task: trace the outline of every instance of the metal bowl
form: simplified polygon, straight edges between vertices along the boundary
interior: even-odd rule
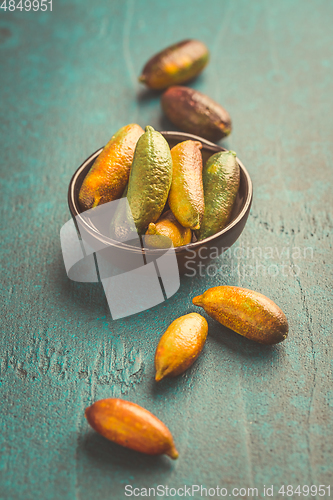
[[[252,201],[253,190],[251,178],[241,161],[237,158],[240,169],[240,185],[233,209],[230,222],[224,229],[206,239],[199,241],[194,241],[189,244],[174,249],[177,259],[180,274],[193,275],[193,270],[197,268],[203,261],[206,266],[210,261],[212,255],[214,259],[234,244],[242,232],[248,217]],[[79,193],[83,180],[97,157],[102,152],[102,147],[88,158],[84,162],[75,172],[70,182],[68,192],[68,203],[70,212],[75,222],[77,217],[91,237],[96,240],[97,246],[101,244],[114,247],[120,257],[120,268],[122,258],[126,261],[135,255],[145,253],[147,261],[155,260],[161,253],[161,249],[145,248],[139,248],[126,243],[115,241],[106,235],[101,233],[93,224],[89,224],[86,218],[80,217],[81,211],[78,200]],[[180,142],[187,140],[193,140],[202,142],[202,155],[204,164],[213,153],[227,150],[198,136],[186,133],[170,131],[161,131],[171,148]]]

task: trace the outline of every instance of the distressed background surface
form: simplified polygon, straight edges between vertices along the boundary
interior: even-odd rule
[[[333,3],[328,0],[281,0],[277,2],[235,0],[129,1],[54,0],[53,12],[0,12],[2,189],[1,214],[3,306],[1,348],[1,499],[122,499],[126,483],[138,487],[201,485],[205,487],[257,488],[262,499],[264,485],[274,485],[274,499],[284,498],[278,492],[280,485],[329,485],[332,480],[333,405],[332,392],[331,288],[332,258],[332,93]],[[192,85],[223,104],[233,117],[234,131],[225,144],[236,151],[249,171],[254,183],[254,199],[249,220],[231,255],[219,259],[201,276],[182,278],[180,291],[170,300],[142,314],[112,322],[101,285],[81,284],[67,280],[60,249],[59,230],[69,217],[66,199],[69,178],[82,161],[110,138],[119,127],[132,121],[162,129],[173,129],[161,115],[158,95],[146,92],[137,82],[137,75],[152,53],[188,36],[201,39],[211,48],[211,64]],[[209,320],[209,337],[201,357],[182,377],[154,385],[153,355],[158,338],[173,319],[194,310],[190,299],[212,285],[230,284],[256,289],[272,298],[285,311],[290,323],[290,338],[283,344],[269,348],[252,343]],[[90,430],[83,416],[85,407],[95,400],[113,395],[124,397],[151,410],[171,428],[180,454],[179,460],[146,457],[108,443]]]

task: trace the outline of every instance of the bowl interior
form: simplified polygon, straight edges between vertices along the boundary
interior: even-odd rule
[[[203,243],[207,243],[231,229],[247,212],[252,199],[252,183],[249,175],[241,162],[237,157],[237,161],[240,167],[240,184],[238,192],[233,208],[229,224],[221,231],[203,240],[196,241],[194,236],[191,244],[175,248],[175,252],[180,252],[185,249],[194,248]],[[98,155],[99,155],[103,148],[100,148],[87,159],[79,168],[72,177],[69,187],[68,198],[69,208],[73,218],[80,217],[81,211],[78,199],[80,189],[84,179]],[[227,150],[200,137],[190,134],[177,132],[163,131],[161,133],[165,138],[171,148],[180,142],[187,140],[197,140],[201,142],[203,147],[201,151],[204,164],[213,153]],[[90,233],[108,245],[114,245],[136,251],[142,251],[142,249],[136,248],[128,243],[122,243],[114,241],[105,234],[105,229],[100,227],[96,227],[94,223],[84,218],[79,220]],[[154,253],[155,249],[150,248],[146,248],[147,251]],[[160,250],[156,249],[157,253]]]

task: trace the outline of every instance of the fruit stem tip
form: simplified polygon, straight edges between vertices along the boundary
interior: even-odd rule
[[[202,307],[203,305],[202,300],[202,296],[197,296],[192,299],[192,303],[197,306]]]
[[[155,224],[154,223],[150,223],[148,227],[148,234],[151,235],[155,235],[157,233],[157,229]]]
[[[166,456],[167,455],[174,460],[178,459],[179,455],[178,451],[177,450],[173,444],[172,448],[171,448],[166,452]]]
[[[158,382],[163,379],[163,374],[159,373],[156,373],[155,377],[155,381]]]

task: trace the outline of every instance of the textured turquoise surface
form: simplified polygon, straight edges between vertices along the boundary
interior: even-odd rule
[[[277,2],[236,0],[126,1],[54,0],[53,12],[0,12],[0,56],[2,189],[1,212],[3,311],[1,317],[1,372],[0,499],[21,499],[123,499],[126,483],[138,487],[201,485],[207,488],[243,488],[257,487],[261,499],[264,487],[274,485],[274,499],[287,498],[277,493],[280,485],[332,485],[333,422],[331,297],[332,293],[332,160],[333,3],[329,0],[281,0]],[[214,267],[202,269],[202,276],[182,278],[180,290],[173,298],[151,310],[123,320],[112,321],[101,285],[69,282],[61,256],[59,229],[69,218],[66,197],[70,176],[84,159],[103,144],[122,125],[134,121],[160,129],[173,129],[161,113],[158,94],[149,94],[136,81],[144,62],[156,51],[187,37],[201,38],[211,49],[211,62],[203,74],[191,85],[223,104],[233,117],[234,131],[225,144],[236,152],[250,172],[254,185],[254,200],[246,228],[229,256],[218,258]],[[285,343],[269,348],[257,345],[209,320],[209,336],[201,357],[183,376],[155,385],[153,359],[157,340],[174,318],[195,310],[190,299],[212,285],[233,284],[257,290],[271,297],[285,311],[290,323],[290,337]],[[170,427],[180,454],[178,461],[143,456],[109,443],[88,428],[83,409],[97,399],[118,395],[148,408]],[[248,493],[238,498],[257,498]]]

